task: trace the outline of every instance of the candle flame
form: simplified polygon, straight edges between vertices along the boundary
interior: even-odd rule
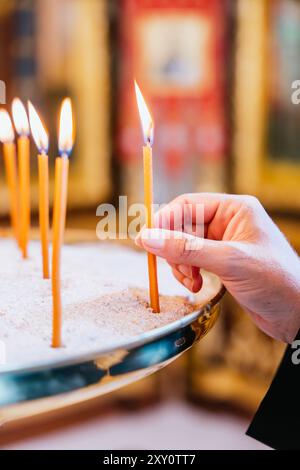
[[[11,119],[7,111],[1,108],[0,113],[0,141],[3,143],[9,143],[13,142],[15,137],[12,123]]]
[[[72,103],[70,98],[65,98],[62,103],[60,115],[59,132],[59,150],[61,155],[65,154],[68,155],[71,153],[73,145],[73,122]]]
[[[154,127],[153,120],[150,113],[142,94],[138,85],[136,81],[134,82],[135,86],[135,90],[138,108],[144,137],[145,144],[150,145],[152,145],[153,141]]]
[[[40,153],[46,154],[48,150],[49,146],[49,139],[48,134],[36,110],[30,101],[28,101],[28,107],[30,126],[32,135],[36,145]]]
[[[25,107],[22,102],[19,98],[15,98],[13,101],[12,106],[12,112],[14,124],[17,132],[20,136],[28,136],[30,132],[29,123]]]

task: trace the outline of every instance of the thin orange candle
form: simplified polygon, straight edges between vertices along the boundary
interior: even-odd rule
[[[0,140],[3,144],[3,150],[7,184],[9,193],[10,215],[11,223],[15,239],[19,244],[19,209],[18,188],[17,173],[16,150],[14,139],[15,139],[12,123],[9,115],[7,111],[2,109],[0,112]]]
[[[27,258],[27,247],[29,239],[30,223],[30,156],[29,125],[27,114],[24,106],[20,99],[14,98],[12,106],[12,111],[15,128],[19,136],[17,141],[18,149],[19,177],[20,210],[20,247],[22,252],[23,258]]]
[[[141,121],[145,144],[143,148],[144,178],[144,200],[146,211],[146,224],[147,228],[153,228],[153,181],[152,158],[153,126],[153,120],[138,86],[135,81],[135,88],[138,107]],[[157,273],[157,265],[156,256],[148,252],[148,265],[149,281],[150,301],[150,305],[154,313],[160,313],[159,297]]]
[[[31,102],[28,102],[28,107],[30,126],[32,135],[39,152],[38,157],[38,167],[39,189],[39,220],[40,234],[42,253],[42,258],[43,278],[49,278],[49,171],[48,154],[49,140],[47,132],[39,116]]]
[[[66,98],[63,102],[60,115],[59,138],[59,148],[60,156],[56,158],[55,165],[55,182],[54,195],[53,218],[53,240],[52,263],[52,284],[53,314],[52,347],[61,347],[62,343],[62,312],[61,289],[61,248],[63,241],[65,225],[67,200],[68,173],[69,169],[69,156],[72,150],[73,144],[73,129],[72,106],[70,98]]]

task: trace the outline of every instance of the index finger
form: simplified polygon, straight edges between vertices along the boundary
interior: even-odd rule
[[[221,239],[228,223],[233,216],[239,209],[241,204],[241,200],[238,196],[218,193],[191,193],[189,194],[184,194],[176,198],[157,212],[154,216],[154,224],[156,228],[161,228],[169,230],[182,231],[199,237]]]

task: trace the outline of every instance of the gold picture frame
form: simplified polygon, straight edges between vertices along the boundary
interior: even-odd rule
[[[284,158],[273,160],[269,158],[268,151],[266,147],[266,138],[269,100],[268,77],[269,67],[270,11],[271,4],[270,0],[239,0],[237,10],[238,23],[237,39],[235,89],[235,133],[233,150],[234,154],[234,187],[236,192],[253,194],[259,198],[266,207],[272,210],[287,211],[296,211],[300,209],[300,200],[297,196],[300,185],[300,154],[298,162],[291,162]]]
[[[68,203],[68,208],[96,207],[101,202],[110,197],[112,189],[110,161],[111,157],[110,140],[110,73],[108,17],[105,2],[79,0],[73,3],[66,0],[38,0],[33,4],[36,21],[36,54],[35,58],[37,65],[36,81],[39,95],[44,103],[52,104],[52,92],[64,90],[73,99],[76,131],[74,151],[70,158],[70,169]],[[32,142],[31,179],[31,210],[36,213],[38,206],[38,185],[36,164],[34,159],[37,152]],[[9,198],[5,177],[5,173],[1,171],[0,180],[0,215],[8,214]],[[56,135],[50,147],[50,201],[52,204],[54,181],[54,159],[56,155]],[[55,96],[58,105],[64,96]],[[64,19],[68,18],[68,27],[64,28]],[[56,133],[56,125],[52,132],[52,138]],[[58,106],[52,111],[58,113]]]

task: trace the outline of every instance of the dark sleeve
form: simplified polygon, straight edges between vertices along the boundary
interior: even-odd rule
[[[272,383],[258,410],[255,415],[253,420],[248,429],[246,434],[267,445],[275,449],[284,450],[300,450],[300,340],[299,333],[293,345],[288,347]]]

